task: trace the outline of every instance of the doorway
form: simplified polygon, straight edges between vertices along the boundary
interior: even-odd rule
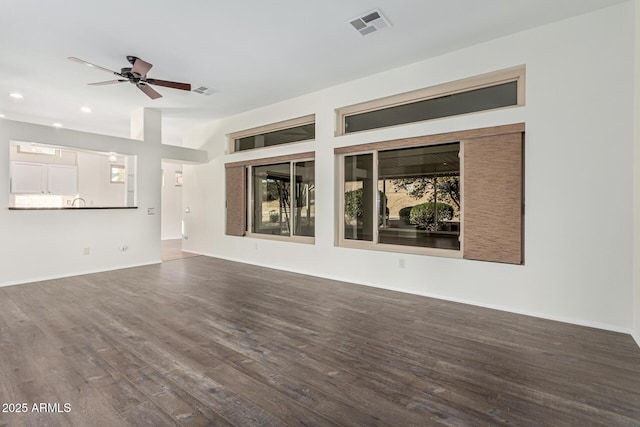
[[[161,261],[166,261],[196,256],[195,254],[187,253],[182,251],[182,244],[183,234],[182,227],[183,219],[182,196],[182,164],[163,160],[161,164],[162,165],[161,218]]]

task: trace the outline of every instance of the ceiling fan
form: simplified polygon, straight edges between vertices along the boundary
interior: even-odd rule
[[[154,85],[167,87],[187,91],[191,90],[191,84],[150,78],[147,77],[147,73],[154,66],[135,56],[126,56],[127,60],[133,66],[123,68],[118,72],[99,66],[75,57],[69,57],[70,60],[98,69],[123,77],[119,79],[93,83],[89,83],[89,85],[105,85],[129,82],[135,85],[151,99],[156,99],[163,96],[155,90],[150,85]]]

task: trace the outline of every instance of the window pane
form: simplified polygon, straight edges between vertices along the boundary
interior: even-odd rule
[[[459,250],[460,216],[460,180],[459,143],[386,151],[379,152],[378,189],[380,193],[379,214],[379,243]]]
[[[261,234],[280,235],[290,235],[289,226],[290,202],[290,163],[282,163],[271,165],[253,167],[253,215],[252,232]]]
[[[373,196],[374,192],[373,183],[373,154],[361,154],[363,155],[347,156],[345,158],[344,173],[345,177],[344,188],[344,216],[345,230],[344,235],[345,239],[373,241]]]
[[[264,147],[315,139],[315,123],[311,123],[303,125],[271,132],[242,138],[234,139],[235,151],[241,151]]]
[[[362,113],[345,117],[345,133],[354,132],[439,118],[517,105],[517,81],[492,86],[419,101]]]
[[[295,181],[295,185],[293,189],[294,203],[295,209],[293,213],[294,235],[314,237],[315,213],[315,161],[305,161],[299,162],[293,164],[293,172]]]
[[[111,165],[111,175],[110,182],[113,183],[124,183],[126,178],[125,167],[122,165]]]

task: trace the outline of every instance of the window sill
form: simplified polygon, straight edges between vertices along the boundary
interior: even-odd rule
[[[425,247],[383,244],[380,243],[376,244],[372,242],[366,241],[350,240],[346,239],[340,241],[338,245],[339,247],[355,249],[360,249],[387,252],[411,254],[420,255],[441,257],[463,259],[462,249],[445,249]]]
[[[285,242],[309,244],[314,245],[315,243],[315,237],[295,236],[272,235],[266,234],[255,233],[247,232],[246,237],[268,240],[272,240]]]

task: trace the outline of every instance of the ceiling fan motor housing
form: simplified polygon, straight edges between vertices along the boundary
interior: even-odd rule
[[[124,67],[126,68],[122,68],[120,73],[122,76],[130,81],[130,83],[134,84],[138,83],[141,79],[141,76],[136,73],[131,72],[132,68],[128,67]]]

